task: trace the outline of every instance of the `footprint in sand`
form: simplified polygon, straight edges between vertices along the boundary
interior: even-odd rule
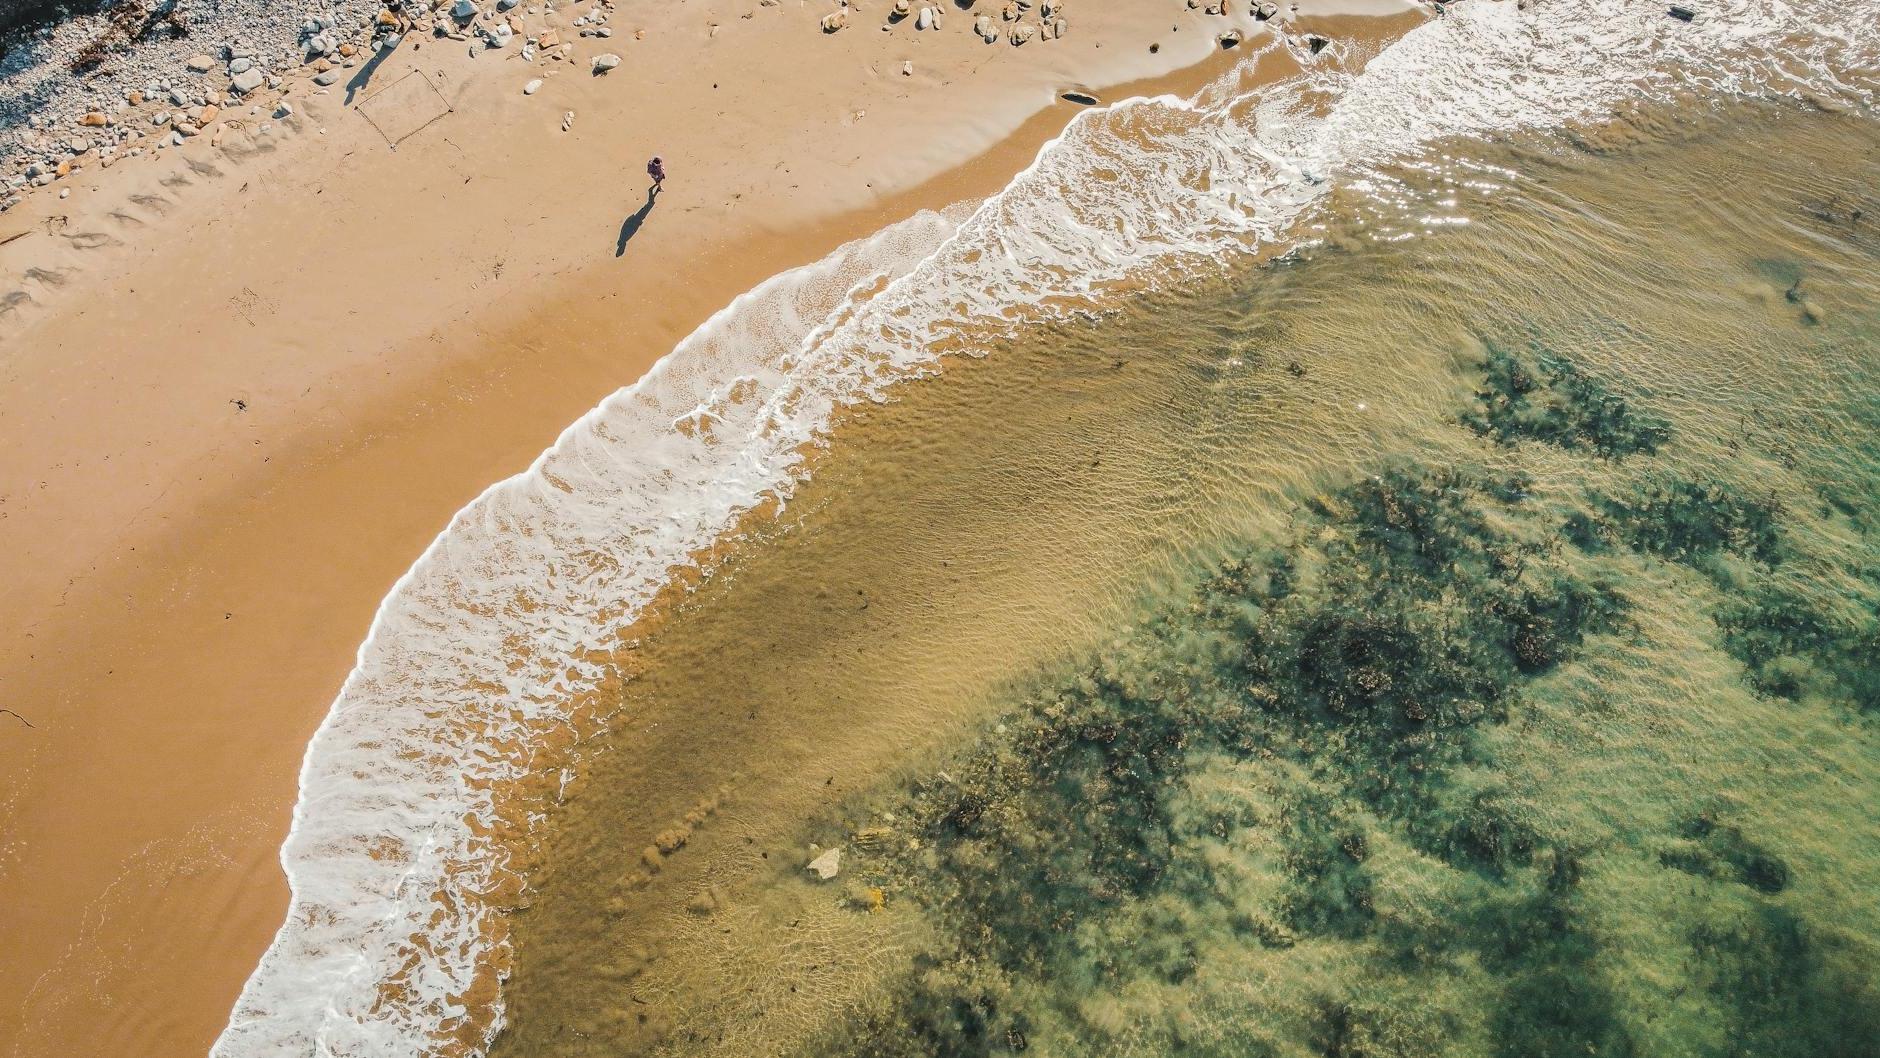
[[[105,233],[99,232],[84,232],[66,236],[68,243],[78,250],[94,250],[102,247],[121,244],[121,241]]]

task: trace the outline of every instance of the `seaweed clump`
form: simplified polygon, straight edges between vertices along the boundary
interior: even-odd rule
[[[1880,571],[1867,570],[1859,580],[1865,591],[1828,595],[1794,582],[1769,580],[1745,587],[1717,616],[1725,648],[1744,665],[1750,684],[1759,694],[1793,700],[1813,698],[1842,703],[1860,715],[1880,712],[1880,612]]]
[[[1880,1052],[1880,997],[1861,952],[1851,950],[1835,933],[1813,926],[1780,904],[1758,903],[1747,908],[1709,915],[1690,929],[1690,943],[1702,984],[1721,1016],[1725,1043],[1714,1052],[1734,1058],[1871,1058]]]
[[[1777,500],[1752,497],[1727,484],[1662,474],[1640,485],[1630,495],[1594,497],[1594,504],[1603,517],[1596,520],[1582,516],[1569,525],[1569,534],[1577,544],[1597,549],[1615,540],[1636,551],[1694,566],[1722,552],[1769,566],[1781,562],[1785,553],[1778,525],[1782,510]]]
[[[1790,870],[1783,858],[1746,837],[1739,827],[1718,822],[1712,814],[1704,813],[1687,820],[1682,829],[1683,840],[1661,851],[1660,860],[1664,865],[1690,874],[1733,881],[1770,895],[1783,891],[1790,884]]]
[[[1198,1034],[1171,1017],[1117,1010],[1088,998],[1197,983],[1215,931],[1259,949],[1286,951],[1310,937],[1360,944],[1379,929],[1371,858],[1377,842],[1404,844],[1466,873],[1530,889],[1545,841],[1518,801],[1497,790],[1452,783],[1453,771],[1480,761],[1479,734],[1508,719],[1520,688],[1572,656],[1588,636],[1617,626],[1624,606],[1611,590],[1574,572],[1547,532],[1517,533],[1524,487],[1461,471],[1396,470],[1361,481],[1313,505],[1307,527],[1289,547],[1231,555],[1195,592],[1003,722],[1003,731],[911,797],[899,824],[923,850],[916,858],[866,853],[856,869],[867,879],[915,896],[945,924],[953,949],[930,952],[891,1007],[873,1012],[838,1050],[871,1056],[1000,1054],[1052,1032],[1060,1045],[1099,1054],[1124,1036],[1155,1048],[1196,1047]],[[1426,1039],[1433,1050],[1446,1031],[1417,1012],[1389,1012],[1326,996],[1319,1023],[1296,1031],[1349,1042],[1363,1035]],[[1583,950],[1573,916],[1555,915],[1530,944],[1500,958],[1523,968],[1509,1002],[1558,1005],[1560,989],[1547,965]],[[1222,880],[1222,861],[1246,857],[1250,841],[1269,850],[1254,859],[1275,884],[1243,890]],[[1259,1053],[1244,1025],[1210,1029],[1215,1054]],[[1507,943],[1498,918],[1460,936],[1461,944],[1502,951]],[[1607,1035],[1601,1027],[1560,1036],[1581,1053]],[[1569,993],[1576,1008],[1598,1009],[1591,983]],[[1585,968],[1559,971],[1590,983]]]
[[[1476,469],[1396,467],[1306,503],[1287,543],[1237,549],[1108,649],[1052,680],[885,816],[902,840],[869,842],[856,856],[859,881],[917,904],[935,929],[904,981],[818,1042],[814,1053],[896,1058],[1011,1054],[1394,1055],[1610,1056],[1648,1054],[1668,1030],[1653,1021],[1679,1002],[1698,1026],[1727,1025],[1718,1047],[1678,1038],[1698,1054],[1872,1054],[1880,1003],[1833,932],[1784,909],[1796,879],[1788,857],[1710,812],[1687,817],[1662,832],[1609,830],[1594,849],[1535,806],[1502,759],[1502,729],[1528,715],[1558,715],[1556,670],[1573,664],[1594,637],[1631,631],[1627,601],[1609,581],[1647,556],[1693,567],[1744,600],[1717,621],[1759,688],[1796,697],[1825,688],[1868,704],[1875,700],[1873,608],[1831,612],[1790,586],[1783,506],[1724,483],[1653,472],[1627,491],[1583,492],[1565,522],[1531,499],[1528,479]],[[1656,451],[1670,431],[1558,356],[1495,351],[1465,426],[1505,443],[1524,437],[1612,459]],[[1675,991],[1625,972],[1598,894],[1583,877],[1614,869],[1662,897],[1706,887],[1696,927],[1679,922],[1689,946]]]
[[[1491,345],[1482,369],[1482,381],[1475,395],[1475,405],[1461,415],[1461,423],[1479,434],[1508,445],[1519,439],[1530,439],[1565,449],[1590,451],[1608,459],[1655,452],[1670,438],[1670,424],[1661,417],[1639,410],[1596,377],[1586,373],[1569,360],[1540,348],[1519,352]]]

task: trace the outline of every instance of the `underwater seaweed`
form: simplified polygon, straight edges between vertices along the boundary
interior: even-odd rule
[[[1490,343],[1474,405],[1459,416],[1463,425],[1504,445],[1525,438],[1571,450],[1584,449],[1612,460],[1635,454],[1653,454],[1670,439],[1670,424],[1661,417],[1639,410],[1611,391],[1605,382],[1584,372],[1569,360],[1535,345],[1519,352]]]

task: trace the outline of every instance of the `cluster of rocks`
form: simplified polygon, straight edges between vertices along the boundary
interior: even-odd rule
[[[1297,13],[1297,4],[1291,4],[1284,8],[1273,0],[1249,0],[1246,13],[1257,22],[1265,22],[1277,19],[1288,18]],[[1215,0],[1209,3],[1202,0],[1185,0],[1188,10],[1199,10],[1210,16],[1225,17],[1233,14],[1233,5],[1225,0]],[[1217,34],[1217,41],[1224,50],[1237,47],[1243,42],[1244,36],[1239,29],[1227,29]],[[1322,45],[1311,48],[1315,54]]]
[[[522,15],[554,15],[555,0],[520,9],[525,0],[407,0],[396,14],[376,0],[308,0],[297,17],[257,19],[232,9],[263,6],[171,0],[128,0],[171,15],[190,28],[187,38],[138,39],[110,52],[107,61],[81,74],[70,70],[71,59],[109,28],[98,19],[82,18],[37,33],[7,54],[0,81],[0,211],[13,207],[25,193],[92,164],[107,168],[120,159],[178,146],[201,135],[215,142],[238,115],[267,132],[271,121],[292,117],[293,107],[280,97],[293,91],[292,78],[309,76],[315,87],[333,86],[378,50],[395,48],[409,32],[469,43],[471,53],[517,46],[526,62],[574,61],[573,45],[552,28],[526,33]],[[572,28],[580,37],[611,38],[614,0],[574,0]],[[619,65],[619,55],[602,55],[593,61],[596,74]],[[204,51],[201,42],[215,35],[226,42]],[[537,77],[526,91],[541,87]]]
[[[16,39],[0,65],[0,178],[13,183],[29,166],[54,167],[73,159],[69,144],[75,136],[89,143],[101,138],[80,129],[120,128],[129,123],[122,112],[134,93],[154,102],[174,91],[189,100],[187,106],[209,106],[213,95],[227,99],[274,86],[275,71],[299,66],[303,56],[299,14],[325,20],[337,39],[351,39],[369,26],[380,0],[290,0],[286,4],[229,3],[224,0],[120,0],[96,15],[79,16]],[[114,119],[110,125],[83,125],[80,120],[99,113]]]
[[[1004,39],[1014,46],[1021,46],[1035,39],[1049,40],[1062,38],[1069,28],[1063,14],[1064,0],[1005,0],[996,14],[982,13],[972,16],[972,31],[988,44]],[[910,20],[917,31],[941,30],[944,19],[943,6],[936,4],[916,4],[908,0],[891,0],[881,27],[884,32]],[[820,24],[823,33],[834,33],[848,27],[852,16],[859,13],[862,0],[840,0],[839,8],[823,17]],[[976,5],[976,0],[955,0],[955,6],[969,13]]]
[[[186,77],[154,78],[124,91],[122,98],[100,101],[94,95],[86,109],[32,115],[13,132],[9,171],[0,176],[0,211],[18,203],[20,191],[46,185],[91,163],[107,169],[119,159],[176,146],[205,133],[218,140],[217,123],[245,102],[248,117],[259,117],[271,109],[274,119],[292,116],[292,106],[284,102],[266,107],[247,99],[263,89],[277,88],[280,80],[265,69],[251,49],[239,42],[222,48],[222,56],[194,55],[184,63]]]

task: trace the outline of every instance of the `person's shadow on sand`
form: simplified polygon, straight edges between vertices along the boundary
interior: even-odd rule
[[[343,105],[351,105],[356,94],[366,86],[381,63],[393,53],[394,48],[376,48],[373,55],[346,84],[347,94]]]
[[[653,209],[660,190],[658,185],[649,188],[646,202],[638,211],[625,219],[620,230],[615,254],[616,258],[623,256],[628,243],[638,232]]]

